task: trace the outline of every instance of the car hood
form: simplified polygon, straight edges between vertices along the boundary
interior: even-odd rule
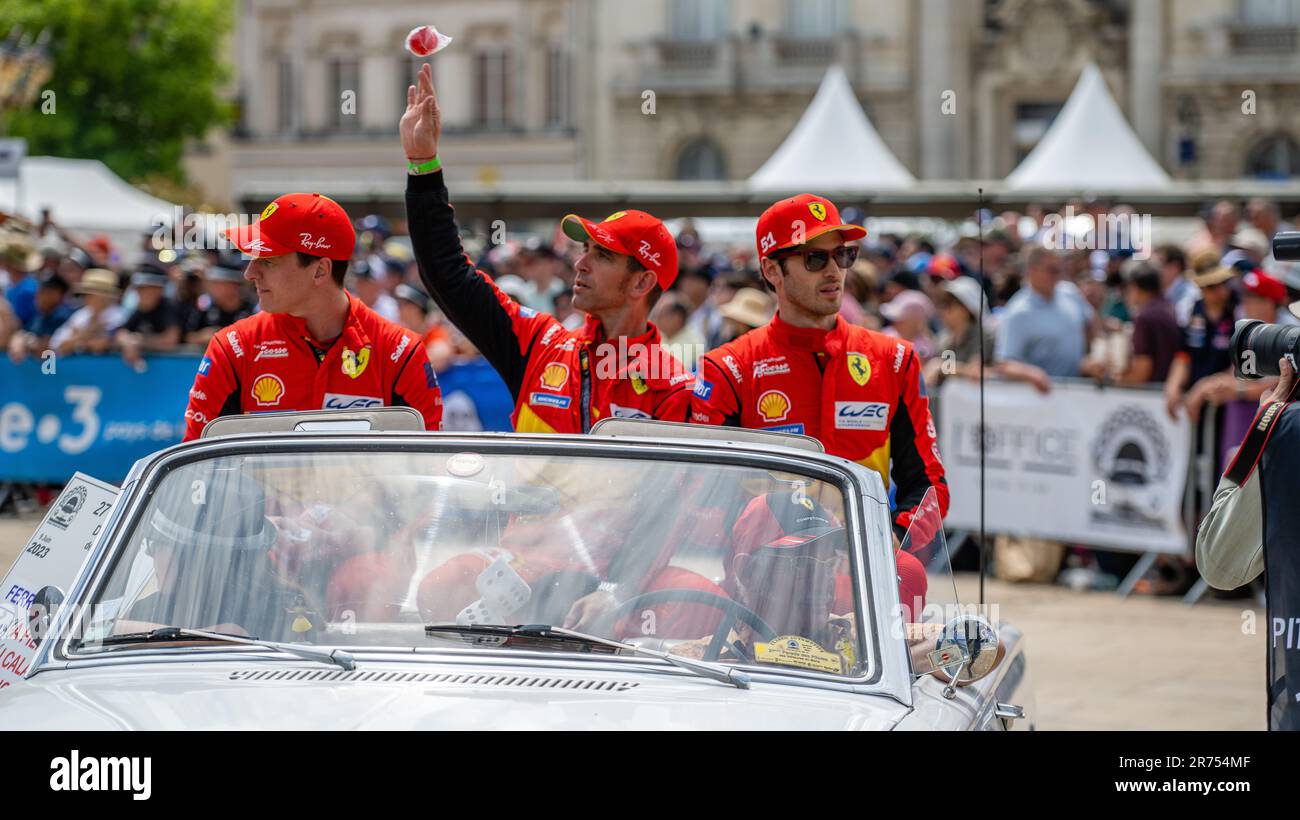
[[[888,697],[756,681],[748,691],[699,677],[635,667],[624,670],[367,662],[360,659],[353,672],[307,663],[241,661],[141,663],[45,671],[0,693],[0,731],[62,730],[257,729],[267,730],[518,729],[722,730],[735,729],[850,730],[892,728],[909,709]]]

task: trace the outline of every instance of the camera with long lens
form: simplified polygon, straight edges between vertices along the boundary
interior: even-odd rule
[[[1259,379],[1264,377],[1280,375],[1278,365],[1280,359],[1287,357],[1294,369],[1300,357],[1300,326],[1275,324],[1245,319],[1237,321],[1230,344],[1235,376],[1242,379]],[[1300,231],[1278,233],[1273,237],[1272,248],[1274,258],[1279,261],[1300,261]]]
[[[1279,362],[1285,355],[1294,369],[1300,357],[1300,326],[1265,323],[1259,320],[1244,319],[1237,321],[1230,344],[1236,378],[1252,380],[1280,375]]]

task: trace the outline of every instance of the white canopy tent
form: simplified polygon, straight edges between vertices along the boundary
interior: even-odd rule
[[[80,234],[103,232],[115,237],[140,234],[158,224],[171,225],[175,207],[170,203],[142,192],[119,177],[100,161],[51,157],[26,157],[20,164],[21,181],[11,178],[0,179],[0,210],[14,212],[32,221],[39,221],[42,209],[49,208],[57,225]]]
[[[799,121],[781,145],[748,180],[748,187],[754,191],[791,192],[822,189],[875,191],[911,188],[917,181],[887,147],[859,103],[842,68],[836,64],[828,70],[816,94]]]
[[[1017,191],[1049,190],[1112,191],[1159,191],[1171,188],[1171,179],[1137,137],[1109,92],[1097,66],[1089,63],[1057,118],[1032,151],[1005,180],[1006,190]]]

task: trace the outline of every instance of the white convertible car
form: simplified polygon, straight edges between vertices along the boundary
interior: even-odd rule
[[[930,566],[928,601],[901,602],[887,495],[877,474],[797,436],[610,419],[587,436],[426,433],[406,408],[349,414],[272,414],[218,420],[200,440],[164,450],[135,465],[67,587],[51,584],[25,598],[34,648],[20,678],[0,691],[0,730],[215,729],[1031,729],[1033,707],[1022,637],[1014,627],[945,608],[957,604],[943,546],[904,544]]]

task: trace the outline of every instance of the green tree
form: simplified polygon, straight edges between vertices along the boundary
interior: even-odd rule
[[[40,96],[30,109],[5,113],[7,133],[29,139],[29,154],[99,159],[129,181],[159,175],[180,183],[185,181],[180,161],[187,138],[203,138],[211,128],[231,122],[231,105],[217,95],[228,74],[221,57],[222,44],[233,20],[231,0],[0,0],[0,38],[18,24],[28,33],[50,30],[54,72],[46,88],[54,92],[55,113],[43,113]]]

